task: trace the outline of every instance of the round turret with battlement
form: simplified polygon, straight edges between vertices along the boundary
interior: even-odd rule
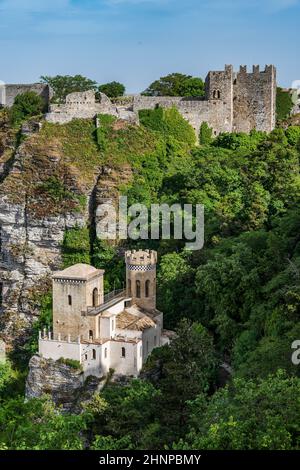
[[[127,295],[132,298],[132,303],[138,305],[139,307],[151,310],[156,308],[156,274],[157,252],[152,250],[133,250],[131,251],[126,251],[125,255],[126,267],[126,277]]]

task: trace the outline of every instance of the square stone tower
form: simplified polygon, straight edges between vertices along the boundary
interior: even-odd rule
[[[72,340],[76,340],[79,336],[84,339],[88,339],[90,326],[82,315],[87,312],[89,307],[96,307],[102,304],[104,299],[103,284],[103,278],[104,270],[99,270],[89,265],[83,264],[76,264],[62,271],[54,273],[53,278],[53,332],[55,337],[60,336],[62,340],[66,340],[70,336]]]
[[[263,71],[260,71],[259,66],[253,66],[252,73],[247,73],[247,66],[241,66],[239,72],[235,75],[233,85],[233,132],[243,132],[248,133],[253,129],[260,131],[270,132],[275,128],[276,120],[276,68],[272,65],[267,65]]]

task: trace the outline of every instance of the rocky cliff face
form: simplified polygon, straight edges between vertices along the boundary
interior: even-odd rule
[[[97,223],[95,213],[97,205],[109,201],[117,206],[120,186],[128,183],[134,177],[130,163],[114,158],[125,150],[129,154],[136,153],[134,137],[126,130],[129,124],[124,121],[116,121],[110,135],[108,157],[100,151],[95,138],[96,126],[92,120],[75,120],[65,125],[53,124],[45,122],[23,126],[23,134],[18,134],[11,128],[0,112],[0,335],[9,347],[14,343],[24,343],[33,323],[38,318],[40,294],[47,292],[50,288],[51,272],[62,267],[61,247],[66,230],[76,227],[93,226]]]
[[[0,281],[1,303],[0,328],[1,335],[8,344],[24,339],[39,311],[38,296],[49,288],[50,272],[61,267],[61,246],[65,231],[76,226],[83,226],[87,224],[90,216],[88,208],[89,200],[99,169],[96,164],[86,179],[82,178],[78,168],[72,161],[72,151],[70,151],[71,156],[67,156],[62,136],[56,137],[57,132],[52,129],[43,129],[40,133],[29,135],[15,150],[4,164],[5,168],[0,181]],[[100,165],[100,158],[95,144],[94,152]],[[2,155],[8,151],[7,145]]]
[[[35,398],[40,397],[44,394],[49,394],[55,403],[62,406],[65,411],[80,412],[82,409],[82,404],[92,398],[93,394],[102,387],[102,381],[94,377],[90,377],[84,381],[82,372],[67,365],[50,359],[45,359],[35,354],[31,359],[29,363],[29,372],[26,383],[26,398]]]

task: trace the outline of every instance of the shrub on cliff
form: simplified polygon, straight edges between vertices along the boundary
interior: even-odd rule
[[[41,114],[45,108],[45,102],[43,98],[36,93],[32,91],[28,91],[19,95],[15,98],[14,103],[10,111],[10,118],[12,123],[16,124],[27,118]]]
[[[212,141],[212,130],[208,125],[208,123],[204,121],[201,125],[199,135],[199,143],[202,145],[207,145],[211,143]]]

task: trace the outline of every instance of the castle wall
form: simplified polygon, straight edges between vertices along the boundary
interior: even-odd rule
[[[143,362],[145,362],[147,358],[155,348],[160,346],[161,336],[161,329],[159,325],[157,325],[156,328],[149,328],[143,331],[142,338],[142,342],[143,346],[142,351],[142,356]]]
[[[46,120],[53,123],[59,123],[61,124],[66,123],[74,119],[92,119],[98,114],[108,114],[116,116],[118,115],[117,109],[105,95],[101,93],[99,102],[96,102],[95,97],[95,92],[91,90],[86,92],[77,92],[67,95],[65,104],[50,104],[49,113],[46,114]]]
[[[103,345],[91,344],[81,344],[81,361],[85,377],[92,375],[97,377],[101,377],[107,372],[103,366]],[[93,356],[95,352],[95,357]]]
[[[37,83],[35,84],[5,84],[5,93],[2,93],[2,101],[4,100],[5,102],[0,101],[0,105],[11,107],[14,103],[15,98],[20,94],[30,91],[33,91],[39,95],[45,100],[46,104],[48,104],[50,99],[50,92],[48,84]]]
[[[138,374],[142,366],[142,360],[140,356],[140,348],[142,344],[142,341],[135,342],[131,342],[119,340],[117,341],[110,341],[110,368],[115,370],[116,374],[125,375],[129,376]],[[122,358],[122,350],[123,346],[125,349],[126,355]]]
[[[244,65],[236,75],[234,82],[233,113],[233,132],[244,132],[249,133],[253,128],[262,131],[270,132],[274,129],[276,122],[276,70],[274,66],[266,66],[265,70],[260,73],[258,65],[253,67],[253,73],[248,73]]]
[[[220,100],[211,100],[189,99],[178,97],[157,97],[135,96],[134,99],[133,109],[137,114],[139,110],[146,109],[154,109],[159,106],[163,108],[170,108],[175,106],[183,117],[187,120],[194,129],[197,135],[199,134],[200,127],[203,122],[207,122],[212,129],[215,135],[219,134],[221,132],[230,132],[232,123],[231,118],[231,107],[223,104],[225,103]]]
[[[247,73],[246,68],[241,66],[240,73],[234,74],[232,65],[226,65],[224,71],[212,71],[208,73],[205,83],[205,100],[176,97],[157,97],[135,96],[133,102],[133,110],[137,112],[143,109],[154,109],[158,106],[165,108],[176,106],[181,114],[191,125],[198,136],[201,123],[206,121],[213,130],[214,135],[224,132],[249,132],[254,129],[270,132],[275,128],[276,120],[276,70],[274,66],[266,66],[265,70],[261,72],[257,66],[253,66],[253,73]]]
[[[81,362],[81,344],[72,342],[44,339],[39,338],[39,354],[43,357],[47,359],[52,358],[50,359],[57,360],[61,358],[77,360],[77,361]]]

